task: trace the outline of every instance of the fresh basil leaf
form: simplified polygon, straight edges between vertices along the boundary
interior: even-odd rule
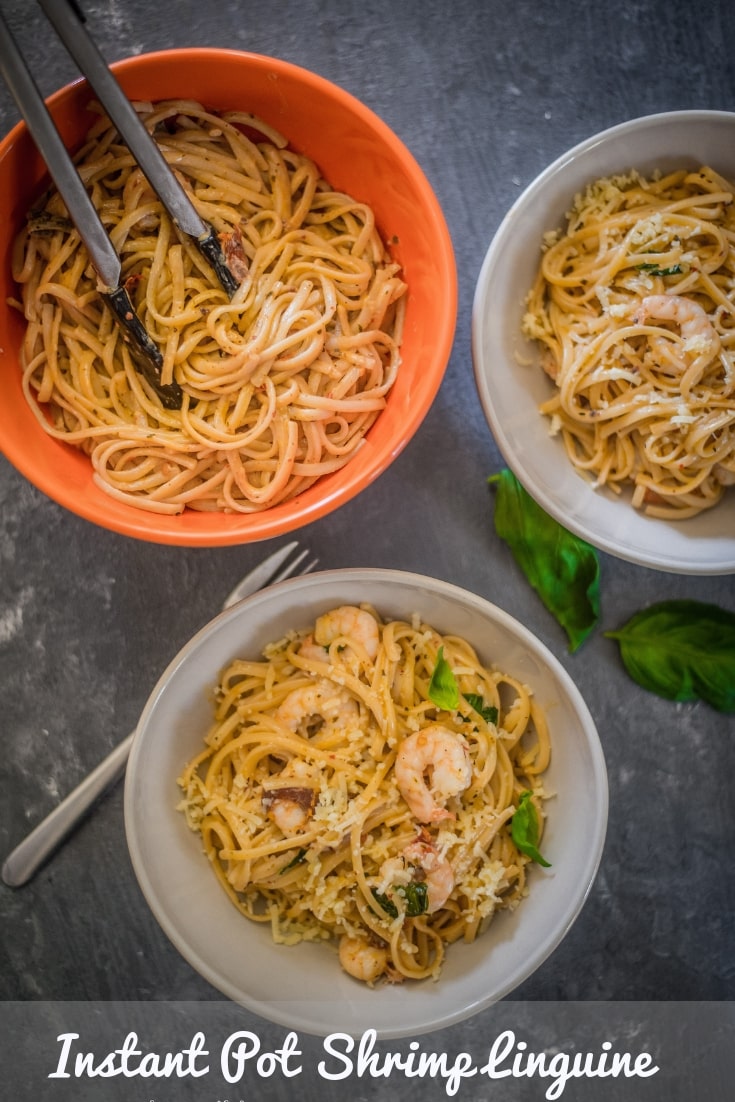
[[[714,605],[686,599],[658,602],[637,613],[617,631],[606,631],[605,635],[618,641],[623,663],[631,678],[644,688],[664,698],[677,701],[704,700],[720,712],[735,712],[735,614]]]
[[[444,648],[440,645],[435,667],[432,673],[428,690],[428,696],[438,707],[450,711],[457,710],[459,703],[459,691],[456,679],[450,667],[443,654]]]
[[[637,270],[641,270],[646,272],[651,275],[658,276],[666,276],[682,274],[683,268],[679,263],[667,268],[662,268],[654,263],[643,263],[636,266]]]
[[[373,887],[372,892],[375,899],[391,918],[397,918],[399,913],[397,908],[393,902],[384,894],[379,892]]]
[[[476,711],[482,716],[486,723],[496,725],[498,718],[498,708],[492,705],[486,705],[484,699],[480,694],[468,693],[463,693],[464,697],[472,707]]]
[[[539,833],[539,826],[538,817],[535,806],[532,802],[532,791],[524,791],[521,795],[518,806],[511,820],[511,838],[519,850],[544,867],[551,867],[549,862],[544,859],[538,849]]]
[[[578,649],[598,623],[600,612],[600,571],[598,554],[592,546],[571,533],[545,512],[525,490],[510,470],[505,469],[487,480],[497,485],[494,515],[495,531],[509,546],[515,559],[549,611],[553,614],[567,634],[572,653]]]
[[[280,875],[293,868],[305,860],[307,852],[307,848],[301,848],[290,861],[283,866],[279,871],[279,875]]]
[[[428,887],[425,881],[417,881],[404,885],[400,885],[395,888],[396,892],[402,896],[406,902],[406,915],[410,917],[415,917],[424,913],[428,910]]]
[[[415,917],[428,912],[428,886],[423,880],[403,885],[394,886],[394,891],[402,896],[406,904],[405,911],[406,917]],[[373,896],[390,917],[394,918],[398,917],[399,912],[397,907],[387,895],[380,893],[375,889],[371,889]]]

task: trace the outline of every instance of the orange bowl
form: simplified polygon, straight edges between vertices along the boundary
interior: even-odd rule
[[[339,471],[326,475],[302,494],[262,512],[247,514],[208,513],[189,510],[174,516],[154,514],[115,500],[94,484],[90,459],[76,448],[45,435],[22,392],[19,356],[24,330],[23,318],[7,301],[18,294],[11,273],[11,246],[31,203],[43,188],[47,171],[23,122],[17,125],[0,143],[0,187],[4,208],[0,240],[0,379],[4,413],[0,423],[0,450],[25,477],[54,501],[89,521],[128,536],[159,543],[198,546],[228,545],[268,539],[310,523],[349,501],[387,468],[419,428],[440,386],[451,351],[457,312],[457,280],[451,239],[437,198],[416,160],[389,127],[358,99],[320,76],[282,60],[238,51],[207,48],[186,48],[135,56],[111,65],[126,94],[134,100],[195,99],[215,110],[243,109],[256,114],[283,133],[294,149],[313,159],[334,188],[344,191],[373,207],[377,225],[395,260],[401,264],[408,291],[401,366],[386,404],[356,455]],[[91,122],[87,107],[94,94],[82,79],[53,94],[46,102],[68,148],[78,147]]]

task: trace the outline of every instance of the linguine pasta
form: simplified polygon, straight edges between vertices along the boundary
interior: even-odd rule
[[[494,668],[486,668],[466,640],[440,634],[421,621],[382,621],[371,606],[343,606],[320,617],[310,630],[296,632],[266,648],[260,661],[237,659],[223,672],[217,688],[214,720],[202,750],[186,767],[179,781],[185,795],[181,807],[230,899],[248,919],[269,924],[276,943],[334,939],[343,969],[365,983],[437,977],[449,944],[476,939],[499,910],[516,907],[526,892],[528,856],[515,843],[510,822],[520,802],[531,801],[539,832],[543,825],[542,774],[551,758],[546,722],[528,687]],[[444,662],[459,692],[455,707],[438,705],[430,694],[433,672]]]
[[[633,505],[652,516],[683,520],[717,504],[726,486],[735,482],[735,211],[732,185],[707,166],[695,171],[677,171],[647,179],[636,173],[597,181],[576,197],[565,231],[548,237],[538,275],[528,299],[523,332],[544,345],[543,366],[557,386],[554,395],[541,406],[577,469],[615,492],[631,486]]]
[[[329,187],[312,161],[288,149],[285,139],[262,121],[235,110],[218,116],[192,101],[170,101],[136,107],[202,217],[215,228],[239,287],[231,302],[193,243],[180,235],[106,116],[93,125],[75,161],[121,260],[123,280],[141,320],[163,354],[162,384],[176,380],[184,394],[181,409],[167,409],[134,367],[113,316],[98,294],[94,269],[57,193],[51,191],[31,214],[14,251],[14,276],[20,287],[27,328],[23,349],[25,395],[45,431],[89,453],[96,483],[113,497],[148,510],[175,514],[186,508],[251,513],[291,498],[351,460],[381,410],[398,371],[405,287],[376,230],[372,209]]]

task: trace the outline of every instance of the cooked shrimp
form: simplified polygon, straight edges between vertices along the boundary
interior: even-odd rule
[[[435,724],[408,735],[399,746],[394,767],[396,783],[412,814],[422,823],[456,818],[454,814],[446,809],[445,804],[449,798],[465,790],[471,782],[472,764],[464,737],[440,725]]]
[[[263,807],[283,833],[289,835],[303,831],[311,817],[316,797],[314,790],[306,787],[286,787],[265,792],[262,800]]]
[[[298,654],[305,659],[309,661],[319,661],[323,662],[328,660],[328,649],[315,641],[313,634],[309,634],[302,641],[298,649]]]
[[[384,947],[371,943],[364,939],[344,934],[339,941],[339,960],[342,967],[349,975],[364,982],[371,984],[385,972],[389,958],[388,950]]]
[[[313,684],[296,689],[289,693],[274,712],[274,718],[295,733],[304,722],[308,726],[310,721],[319,720],[331,724],[349,724],[358,718],[358,704],[344,689],[327,679],[320,679]]]
[[[354,606],[344,605],[328,612],[317,619],[314,631],[314,641],[327,648],[332,642],[341,637],[358,644],[358,648],[364,651],[370,660],[374,661],[378,652],[380,639],[379,626],[374,616],[367,611]]]
[[[455,881],[454,873],[449,861],[442,857],[434,844],[419,838],[407,846],[399,856],[387,859],[381,867],[379,891],[387,893],[390,899],[394,899],[396,895],[401,896],[400,888],[412,883],[425,883],[427,888],[427,906],[426,913],[433,913],[441,908],[449,897],[454,887]]]
[[[672,295],[651,295],[643,299],[633,319],[636,324],[644,324],[650,318],[673,322],[679,326],[682,337],[689,346],[688,350],[696,352],[710,352],[714,355],[719,348],[719,337],[704,309],[696,302],[684,296]]]
[[[313,767],[298,758],[286,763],[285,767],[271,778],[263,783],[264,794],[262,798],[262,805],[267,814],[285,834],[293,834],[302,831],[310,820],[316,803],[319,781]]]

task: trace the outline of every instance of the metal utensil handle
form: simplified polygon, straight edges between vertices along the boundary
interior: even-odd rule
[[[79,17],[79,11],[74,6],[54,0],[39,0],[40,6],[100,100],[105,110],[134,156],[138,164],[175,222],[182,231],[197,239],[207,234],[209,229],[198,213],[166,162],[158,146],[143,124]]]
[[[88,251],[97,272],[104,287],[109,290],[118,286],[121,269],[119,258],[65,146],[33,78],[1,13],[0,16],[0,72],[24,119],[31,135],[41,154]]]
[[[70,832],[90,807],[124,772],[132,744],[135,732],[132,732],[16,847],[6,860],[2,868],[2,879],[10,886],[20,886],[27,881]]]
[[[92,261],[100,282],[100,291],[117,318],[136,364],[140,368],[167,408],[181,408],[182,392],[175,382],[164,386],[160,384],[161,354],[137,316],[126,289],[120,285],[121,269],[120,259],[55,125],[38,88],[24,61],[6,22],[0,12],[0,72],[25,120],[29,131],[43,158]]]

